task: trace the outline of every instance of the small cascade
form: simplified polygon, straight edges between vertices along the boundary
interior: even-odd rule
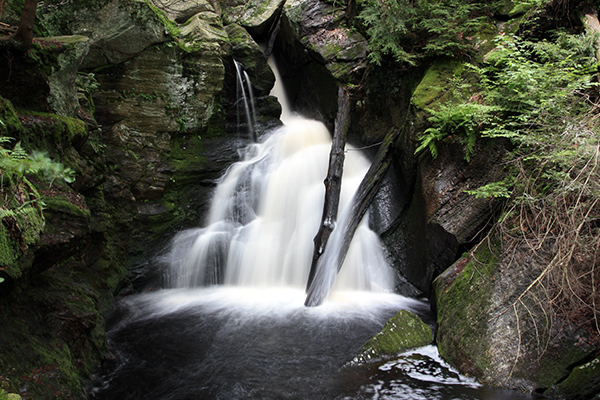
[[[324,179],[327,173],[331,137],[324,125],[317,121],[293,118],[289,123],[272,134],[265,142],[247,147],[243,160],[231,166],[216,189],[207,227],[182,232],[175,238],[172,254],[172,286],[182,288],[221,284],[245,287],[291,287],[303,289],[307,282],[313,249],[313,238],[318,229],[324,200]],[[391,291],[394,285],[393,275],[385,260],[377,235],[370,230],[366,218],[359,229],[341,273],[337,279],[337,288],[341,290],[374,290]],[[368,160],[358,152],[353,151],[348,154],[345,164],[340,206],[343,210],[350,205],[352,197],[369,166]]]
[[[247,73],[238,61],[234,60],[234,63],[236,71],[236,93],[237,99],[236,103],[237,117],[237,123],[238,129],[244,125],[241,120],[241,115],[243,114],[248,135],[249,135],[255,143],[257,140],[255,128],[257,119],[256,116],[254,98],[251,82]]]
[[[206,226],[181,232],[174,238],[171,254],[170,286],[176,288],[189,288],[219,285],[246,287],[285,287],[303,290],[307,283],[313,252],[313,239],[319,227],[324,200],[325,188],[323,182],[327,174],[329,155],[332,143],[330,132],[321,122],[305,119],[291,113],[280,78],[272,91],[282,105],[282,119],[285,125],[274,131],[261,143],[253,143],[244,150],[243,160],[232,165],[217,186]],[[395,285],[394,274],[385,259],[379,237],[369,228],[366,216],[356,232],[340,274],[331,278],[337,281],[332,290],[349,291],[373,291],[392,292]],[[340,216],[349,207],[355,192],[369,167],[369,161],[358,151],[351,151],[345,159],[340,200]],[[250,82],[241,65],[235,61],[239,92],[249,129],[253,127],[252,99]],[[333,242],[325,256],[334,262],[338,245]],[[277,79],[278,73],[272,57],[270,61]]]
[[[273,54],[267,60],[268,64],[274,72],[275,78],[275,83],[273,88],[270,94],[278,98],[278,100],[282,107],[282,112],[280,118],[281,121],[285,124],[292,120],[293,116],[286,92],[284,87],[282,83],[282,79],[278,69]]]

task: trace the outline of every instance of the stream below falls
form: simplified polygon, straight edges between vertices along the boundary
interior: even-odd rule
[[[120,301],[110,322],[109,343],[114,359],[107,361],[89,394],[88,399],[109,400],[119,399],[172,400],[215,399],[402,399],[406,400],[479,399],[531,399],[531,396],[482,386],[472,379],[458,374],[440,359],[434,346],[429,346],[406,353],[395,359],[363,366],[347,366],[364,342],[380,330],[386,320],[403,307],[426,317],[427,304],[392,294],[361,292],[336,292],[320,307],[308,308],[303,306],[304,290],[225,287],[195,289],[171,289],[129,297]]]

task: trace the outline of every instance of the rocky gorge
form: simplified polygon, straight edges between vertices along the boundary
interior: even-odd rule
[[[372,63],[371,35],[362,13],[367,1],[102,0],[39,4],[34,43],[26,53],[0,44],[0,129],[5,160],[21,160],[16,143],[29,153],[39,150],[64,167],[53,180],[22,172],[7,161],[2,163],[2,223],[0,227],[0,388],[28,399],[77,399],[85,397],[85,385],[103,360],[110,361],[104,327],[114,298],[160,286],[161,273],[147,263],[170,235],[203,219],[217,178],[239,157],[238,150],[253,139],[236,125],[236,62],[241,64],[251,80],[256,101],[258,137],[280,124],[281,107],[270,93],[276,79],[263,53],[270,51],[275,57],[293,110],[333,128],[337,110],[338,86],[350,90],[349,142],[372,155],[391,128],[403,130],[395,145],[393,163],[370,211],[392,263],[402,279],[396,291],[410,297],[430,299],[436,314],[435,341],[443,358],[461,372],[489,385],[556,398],[596,399],[600,390],[598,311],[570,311],[571,319],[549,307],[557,294],[547,295],[545,282],[550,266],[533,248],[549,252],[554,242],[511,242],[509,229],[502,224],[509,196],[479,196],[471,192],[507,177],[506,156],[517,146],[506,137],[481,137],[467,146],[458,129],[437,142],[435,152],[419,150],[424,135],[436,122],[431,113],[454,99],[466,98],[476,103],[483,95],[467,83],[483,81],[474,66],[504,66],[498,38],[514,35],[541,37],[555,24],[576,34],[593,33],[599,7],[595,3],[499,1],[483,15],[473,11],[468,16],[486,19],[474,32],[466,32],[474,51],[429,55],[413,65],[388,58]],[[592,240],[592,266],[599,262],[597,190],[592,187],[583,223]],[[0,22],[9,27],[17,25],[23,1],[7,1],[2,3]],[[598,289],[596,268],[585,274]],[[594,141],[571,147],[598,149]],[[565,22],[556,17],[558,11],[574,16]],[[394,350],[384,349],[380,358],[393,357]],[[421,340],[404,348],[422,346],[432,340]],[[75,179],[65,180],[65,167]],[[520,233],[533,231],[519,224]],[[564,3],[572,8],[557,10]]]

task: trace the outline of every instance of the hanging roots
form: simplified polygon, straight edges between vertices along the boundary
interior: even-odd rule
[[[595,343],[600,343],[600,147],[596,130],[592,126],[570,126],[563,134],[563,141],[558,146],[574,145],[577,157],[561,157],[561,152],[538,158],[524,157],[515,162],[519,171],[517,181],[521,183],[516,201],[506,217],[498,226],[506,255],[526,248],[536,270],[536,277],[514,304],[518,302],[535,287],[541,287],[546,297],[544,303],[552,316],[572,323],[588,332]],[[510,263],[519,262],[513,258]],[[534,168],[529,163],[537,163]]]

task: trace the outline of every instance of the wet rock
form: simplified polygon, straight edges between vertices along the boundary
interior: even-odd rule
[[[600,359],[598,357],[582,365],[575,367],[566,379],[544,392],[544,395],[554,398],[567,399],[598,399],[600,391]]]
[[[340,82],[347,83],[358,83],[366,67],[367,41],[361,34],[345,26],[345,10],[340,6],[325,1],[313,0],[311,1],[290,1],[286,2],[285,12],[303,45],[312,52],[312,56],[319,62],[325,65],[334,78]]]
[[[228,3],[227,6],[223,6],[222,13],[226,25],[234,23],[242,26],[248,30],[253,36],[261,37],[266,35],[272,27],[276,18],[278,18],[285,3],[285,0],[252,0],[246,1],[236,0]]]
[[[384,240],[395,260],[395,264],[405,278],[426,296],[431,292],[431,282],[460,256],[461,250],[476,240],[501,202],[492,198],[478,198],[466,192],[490,183],[502,180],[504,176],[502,162],[507,150],[505,142],[479,140],[469,161],[466,160],[465,148],[460,138],[450,137],[437,145],[437,158],[426,152],[418,156],[414,155],[415,144],[421,132],[427,130],[429,113],[425,109],[433,109],[451,99],[450,85],[453,79],[460,77],[464,70],[462,63],[445,59],[441,59],[434,62],[424,75],[414,91],[411,99],[412,111],[408,116],[407,128],[399,146],[396,172],[405,182],[403,186],[405,192],[398,197],[406,202],[405,208],[384,234]]]
[[[239,25],[232,24],[225,27],[229,37],[233,50],[233,56],[235,60],[241,63],[244,69],[249,75],[256,96],[261,97],[268,95],[272,88],[275,82],[275,75],[267,63],[262,51],[259,46],[245,29]]]
[[[381,332],[377,334],[363,345],[359,353],[349,364],[354,365],[384,360],[396,356],[402,352],[415,348],[425,346],[432,343],[433,337],[431,328],[427,325],[416,315],[406,310],[400,310],[396,315],[386,322]]]

